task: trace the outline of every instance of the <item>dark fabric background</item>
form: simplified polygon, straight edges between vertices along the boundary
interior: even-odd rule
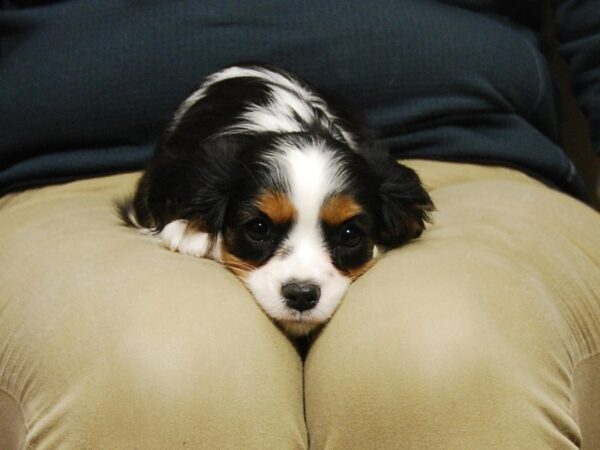
[[[367,119],[397,156],[510,164],[534,173],[576,194],[582,190],[578,176],[558,142],[552,83],[537,41],[539,1],[524,1],[515,9],[514,3],[485,0],[424,1],[416,0],[258,1],[237,0],[175,1],[74,0],[70,1],[4,1],[0,16],[0,192],[51,182],[141,168],[151,153],[153,143],[174,110],[202,77],[226,65],[243,61],[269,62],[294,71],[322,89],[338,95],[364,111]],[[584,106],[599,88],[589,87],[584,78],[581,90]],[[569,46],[585,68],[594,63]],[[562,8],[562,17],[573,18],[573,14]],[[564,32],[573,33],[573,23]]]

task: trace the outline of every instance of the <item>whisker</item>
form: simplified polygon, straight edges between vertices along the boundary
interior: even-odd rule
[[[348,278],[352,281],[353,281],[361,277],[365,272],[360,272],[362,273],[359,273],[355,275],[348,276]]]
[[[232,268],[244,269],[250,271],[254,270],[256,268],[255,267],[247,263],[241,262],[237,262],[229,261],[218,259],[212,259],[215,261],[227,267]]]
[[[252,269],[252,266],[246,265],[247,264],[234,263],[223,261],[218,261],[218,262],[227,267],[233,268],[237,268],[241,269],[250,270]]]

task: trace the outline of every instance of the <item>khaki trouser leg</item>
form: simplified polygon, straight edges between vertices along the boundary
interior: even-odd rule
[[[303,412],[301,363],[292,345],[269,321],[240,282],[219,264],[173,253],[161,248],[156,240],[118,225],[110,199],[131,190],[136,176],[123,175],[54,186],[7,197],[0,202],[0,385],[18,404],[0,399],[17,423],[11,426],[13,444],[23,437],[31,448],[89,449],[260,448],[304,448],[306,439]],[[22,417],[13,416],[20,409]]]
[[[580,429],[598,428],[600,413],[598,407],[578,410],[585,413],[576,421],[573,384],[575,369],[600,351],[600,215],[573,200],[511,170],[454,164],[416,161],[412,163],[430,187],[437,207],[434,224],[421,240],[386,254],[376,266],[353,285],[339,310],[312,348],[305,367],[307,422],[312,448],[493,449],[575,449],[580,440]],[[600,381],[600,371],[587,380],[597,386]],[[597,448],[600,443],[586,440],[587,448]]]

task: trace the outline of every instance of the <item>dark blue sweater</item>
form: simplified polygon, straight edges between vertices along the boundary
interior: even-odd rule
[[[516,166],[577,195],[582,191],[581,180],[559,144],[553,84],[537,37],[545,2],[536,0],[376,0],[295,1],[273,0],[141,1],[99,0],[73,1],[3,1],[0,15],[0,192],[46,183],[141,168],[151,152],[153,142],[175,108],[201,77],[227,64],[250,60],[273,63],[296,72],[311,82],[348,100],[364,111],[368,120],[397,157],[431,158]],[[562,52],[569,62],[576,94],[589,120],[595,149],[600,152],[600,8],[595,0],[556,0],[554,6]]]

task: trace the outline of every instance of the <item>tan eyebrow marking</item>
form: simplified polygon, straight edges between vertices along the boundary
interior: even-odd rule
[[[264,191],[258,198],[257,204],[259,208],[264,214],[268,216],[271,221],[275,223],[287,223],[295,220],[297,213],[295,208],[288,196],[280,192]]]
[[[321,209],[320,217],[323,221],[330,225],[338,225],[355,216],[363,212],[363,210],[361,206],[357,204],[353,197],[343,194],[345,195],[335,195],[328,199]]]

